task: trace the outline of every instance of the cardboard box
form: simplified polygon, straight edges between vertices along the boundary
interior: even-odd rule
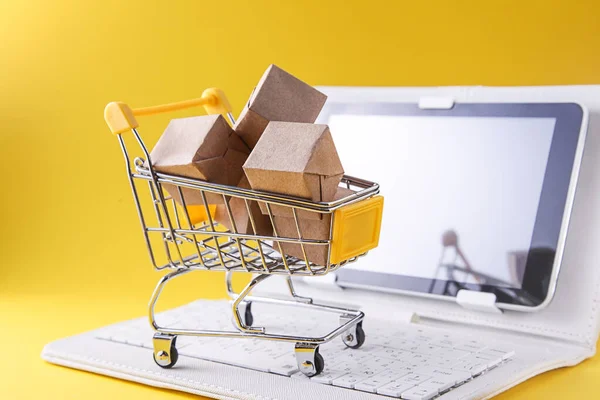
[[[276,66],[270,64],[252,93],[249,100],[240,115],[234,127],[235,131],[252,150],[270,121],[280,121],[312,123],[316,120],[326,100],[327,96]]]
[[[257,145],[253,150],[243,166],[246,175],[253,189],[304,198],[317,202],[333,200],[338,186],[344,172],[334,143],[327,125],[286,122],[270,122]],[[282,206],[271,206],[274,215],[292,217],[292,209]],[[322,219],[322,214],[306,211],[299,211],[303,218]],[[263,213],[267,213],[266,206],[262,202],[260,206]]]
[[[233,197],[229,202],[229,204],[235,225],[238,233],[253,235],[255,234],[263,236],[271,236],[273,232],[272,225],[269,216],[262,214],[257,202],[253,200],[248,200],[248,205],[254,221],[254,225],[256,232],[254,232],[244,199]],[[225,204],[216,205],[215,220],[223,225],[230,231],[234,231],[232,223],[226,208]],[[247,178],[244,176],[239,183],[238,187],[249,189],[251,188]]]
[[[325,214],[321,220],[298,218],[298,223],[302,238],[309,240],[329,240],[331,225],[331,214]],[[294,218],[278,216],[274,216],[274,221],[276,232],[279,237],[294,238],[300,238]],[[305,245],[304,247],[308,260],[318,265],[327,265],[328,246],[324,245]],[[285,254],[304,260],[304,255],[300,244],[279,242]],[[354,193],[353,191],[339,186],[334,199],[337,200]],[[273,247],[278,251],[280,250],[275,241]]]
[[[155,170],[163,173],[197,179],[225,185],[236,185],[243,175],[242,166],[249,154],[249,150],[221,115],[209,115],[171,120],[169,124],[152,151],[151,158]],[[203,205],[202,198],[200,192],[192,189],[181,188],[187,205]],[[182,204],[181,197],[176,187],[172,185],[162,185],[178,203]],[[207,193],[208,203],[215,204],[223,203],[223,196]]]

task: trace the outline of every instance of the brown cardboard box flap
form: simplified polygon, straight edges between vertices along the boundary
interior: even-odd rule
[[[232,149],[245,154],[248,155],[250,154],[250,149],[236,133],[232,131],[229,138],[227,147],[228,149]]]
[[[224,162],[225,160],[226,178],[226,184],[232,186],[239,185],[240,180],[245,177],[243,171],[243,165],[248,157],[248,153],[243,153],[231,148],[227,150],[227,151],[223,157]]]
[[[244,108],[236,122],[235,129],[236,134],[240,136],[246,145],[250,148],[254,148],[259,139],[269,122],[268,120],[248,108]]]
[[[265,72],[254,89],[246,106],[240,115],[234,129],[251,149],[255,146],[269,121],[282,121],[312,123],[316,120],[326,100],[327,96],[290,74],[275,65],[270,65]]]

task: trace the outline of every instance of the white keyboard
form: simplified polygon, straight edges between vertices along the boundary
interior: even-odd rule
[[[366,335],[366,343],[357,350],[347,348],[339,338],[320,346],[319,352],[324,356],[325,368],[322,374],[309,378],[298,371],[292,343],[284,343],[255,339],[233,339],[214,337],[196,337],[178,336],[177,346],[180,356],[198,358],[308,381],[398,398],[428,400],[436,397],[510,361],[515,353],[508,344],[483,342],[476,338],[457,335],[441,329],[419,324],[385,323],[367,318],[363,324]],[[320,335],[339,323],[328,314],[311,311],[301,313],[296,309],[291,313],[290,308],[253,303],[254,326],[265,326],[268,332]],[[159,325],[173,328],[196,329],[219,329],[234,330],[230,319],[231,311],[227,301],[199,301],[156,315]],[[96,332],[98,339],[151,349],[153,333],[146,318],[141,318],[106,327]],[[153,357],[150,350],[147,357]]]

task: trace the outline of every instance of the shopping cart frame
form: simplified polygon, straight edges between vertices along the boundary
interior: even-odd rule
[[[356,193],[331,202],[314,202],[300,198],[217,184],[158,172],[153,169],[150,154],[139,133],[136,117],[200,106],[204,107],[208,113],[225,114],[233,126],[235,122],[229,104],[222,91],[208,88],[199,99],[133,110],[123,103],[109,103],[105,110],[105,119],[118,140],[124,157],[127,174],[148,252],[155,270],[172,270],[160,279],[151,297],[148,308],[150,324],[156,332],[153,339],[155,363],[164,368],[171,368],[176,364],[178,357],[176,342],[177,336],[215,336],[235,338],[256,338],[295,343],[295,352],[299,370],[309,377],[318,374],[324,369],[324,361],[319,352],[319,346],[340,336],[347,347],[358,348],[365,342],[365,335],[362,325],[365,313],[355,309],[316,303],[310,298],[298,296],[291,277],[325,275],[366,254],[361,253],[335,263],[331,263],[333,230],[338,209],[371,199],[379,193],[379,186],[375,183],[348,176],[342,178],[345,187],[358,189]],[[155,317],[156,305],[166,284],[174,279],[196,270],[226,271],[226,290],[232,301],[232,317],[235,330],[230,331],[212,330],[176,329],[160,326]],[[340,325],[323,336],[314,337],[268,333],[265,328],[253,326],[252,304],[258,302],[306,308],[338,314]],[[307,240],[302,237],[298,216],[299,211],[327,214],[331,217],[329,240]],[[252,289],[273,275],[284,275],[291,298],[285,299],[251,295]],[[298,238],[278,236],[273,219],[272,207],[287,207],[291,210],[298,233]],[[235,197],[245,201],[254,235],[238,233],[227,198]],[[264,202],[274,229],[273,236],[258,236],[249,205],[251,201]],[[190,189],[200,191],[207,221],[199,225],[192,223],[183,192]],[[228,231],[217,230],[218,224],[211,215],[207,194],[221,196],[233,228]],[[136,185],[136,181],[147,181],[158,226],[150,226],[147,222]],[[317,265],[309,261],[305,246],[327,246],[327,265]],[[233,290],[232,280],[233,272],[255,273],[248,284],[238,293]],[[130,156],[122,134],[130,131],[143,152],[143,158]],[[168,262],[162,265],[158,263],[150,234],[162,235],[163,248]],[[282,243],[297,243],[302,249],[303,259],[284,255]],[[183,207],[177,207],[174,198],[164,195],[163,184],[178,190]],[[197,251],[189,256],[184,256],[180,245],[194,244]],[[189,228],[183,228],[186,221]]]

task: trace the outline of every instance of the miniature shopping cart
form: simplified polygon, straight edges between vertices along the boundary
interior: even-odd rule
[[[148,150],[138,132],[137,117],[202,105],[209,114],[225,114],[234,123],[229,104],[222,91],[208,88],[199,99],[153,107],[132,109],[123,103],[109,103],[105,110],[105,119],[111,130],[117,137],[125,159],[127,174],[150,258],[156,270],[171,270],[159,280],[149,303],[149,319],[155,333],[153,340],[155,362],[162,368],[171,368],[178,360],[176,341],[177,335],[206,336],[219,336],[235,338],[257,338],[295,343],[295,353],[300,371],[309,376],[317,375],[324,369],[324,361],[319,352],[319,345],[341,336],[344,343],[351,348],[358,348],[365,342],[365,336],[362,326],[364,315],[361,311],[313,303],[312,299],[297,295],[294,289],[292,276],[321,276],[332,272],[364,255],[378,244],[383,204],[377,184],[344,175],[341,184],[355,192],[334,202],[314,202],[304,199],[213,183],[160,173],[154,170]],[[234,330],[227,331],[163,328],[156,323],[154,309],[161,292],[168,281],[195,270],[226,271],[226,285],[228,293],[232,298],[232,317]],[[339,314],[340,324],[323,337],[304,337],[272,333],[265,328],[253,326],[252,302],[268,302]],[[325,240],[315,240],[304,238],[298,213],[318,213],[331,219],[329,237]],[[291,297],[284,299],[250,296],[250,292],[261,282],[273,275],[284,275]],[[228,203],[233,197],[245,203],[254,235],[239,233]],[[293,218],[297,229],[295,237],[278,236],[272,209],[276,207],[285,207]],[[272,236],[258,235],[251,209],[252,202],[259,202],[266,210],[273,228]],[[212,199],[220,195],[231,223],[229,230],[214,220],[214,206],[206,197]],[[253,273],[253,280],[239,293],[233,292],[231,275],[236,271]],[[318,265],[310,261],[306,251],[309,246],[325,246],[328,257],[325,265]],[[124,136],[130,130],[142,151],[141,157],[132,157],[128,151]],[[192,207],[186,206],[184,192],[197,191],[201,196],[203,204]],[[301,247],[303,258],[286,255],[283,249],[285,242]],[[178,204],[163,189],[166,184],[170,193],[177,191],[182,204]],[[140,201],[142,192],[150,194],[147,203]]]

